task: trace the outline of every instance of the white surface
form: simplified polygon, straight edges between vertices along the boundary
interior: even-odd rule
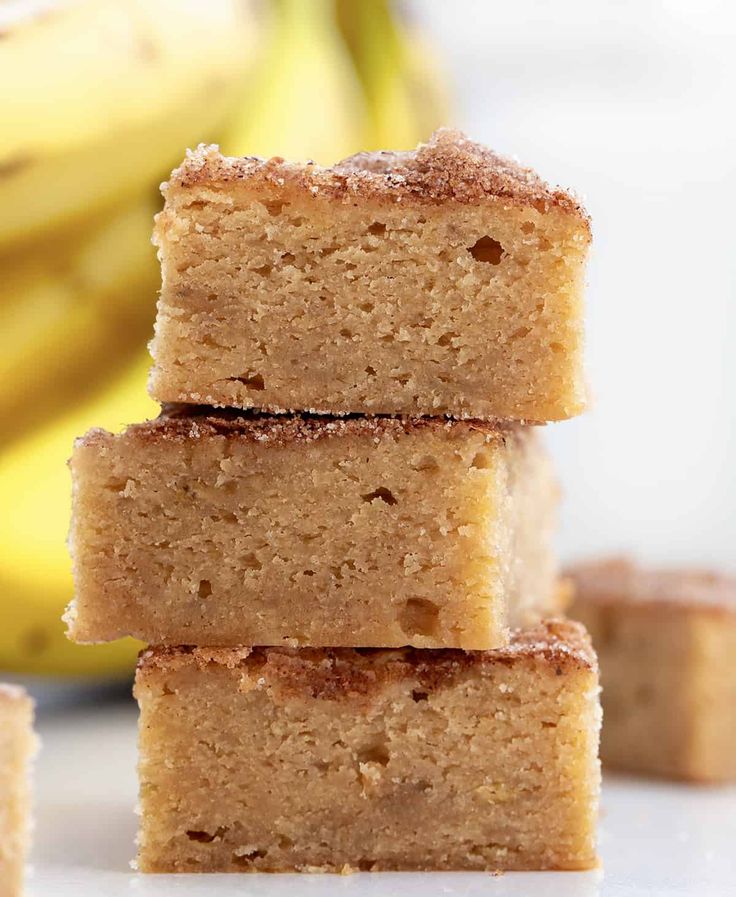
[[[476,138],[535,167],[549,180],[580,191],[593,218],[594,241],[588,293],[588,366],[595,404],[589,415],[547,429],[566,495],[561,546],[567,558],[626,549],[657,561],[712,563],[735,569],[736,478],[733,474],[736,428],[733,388],[736,383],[736,354],[731,348],[736,322],[736,256],[733,251],[733,210],[736,205],[736,5],[720,0],[619,0],[615,2],[516,0],[508,4],[483,0],[414,0],[415,13],[428,23],[455,82],[456,122]]]
[[[736,827],[736,789],[704,789],[608,778],[604,787],[600,845],[604,869],[588,873],[508,873],[498,877],[477,873],[447,874],[358,874],[351,876],[222,875],[142,876],[129,870],[136,825],[133,809],[136,798],[135,761],[136,714],[132,704],[42,714],[39,724],[43,744],[36,771],[38,803],[33,869],[28,885],[29,897],[229,897],[233,895],[273,897],[300,894],[316,897],[338,894],[348,897],[455,895],[462,897],[484,894],[493,897],[625,897],[726,897],[734,894]]]

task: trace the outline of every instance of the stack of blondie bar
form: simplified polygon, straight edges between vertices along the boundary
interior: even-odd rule
[[[163,269],[150,392],[163,404],[161,416],[116,435],[94,430],[78,441],[73,454],[75,599],[67,617],[72,638],[85,643],[133,635],[151,644],[139,661],[141,820],[138,866],[147,871],[226,871],[587,868],[595,863],[599,713],[597,663],[582,625],[563,620],[553,545],[557,487],[535,423],[571,417],[585,404],[581,367],[583,269],[590,238],[588,218],[570,194],[548,188],[535,174],[448,130],[412,153],[361,154],[333,167],[221,156],[215,148],[199,148],[171,175],[155,234]]]

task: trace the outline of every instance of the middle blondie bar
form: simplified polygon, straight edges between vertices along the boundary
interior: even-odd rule
[[[548,459],[533,428],[498,428],[486,423],[435,419],[276,417],[188,409],[167,411],[155,421],[130,427],[118,436],[95,430],[77,442],[73,456],[74,506],[71,536],[77,595],[67,616],[71,637],[84,643],[132,635],[154,644],[455,647],[487,650],[507,643],[508,629],[557,610],[556,569],[552,544],[558,490]]]

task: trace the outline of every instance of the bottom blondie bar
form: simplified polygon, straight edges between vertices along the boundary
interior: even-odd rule
[[[573,622],[551,621],[515,634],[507,647],[485,652],[416,649],[152,648],[141,654],[135,689],[141,709],[139,766],[142,814],[138,866],[146,872],[583,869],[596,865],[595,832],[599,786],[598,741],[600,717],[596,660],[583,627]]]
[[[702,782],[736,781],[736,579],[702,571],[646,571],[625,560],[615,559],[583,565],[568,571],[578,593],[570,614],[587,625],[600,660],[603,689],[604,722],[601,749],[604,765],[628,771]]]
[[[30,760],[35,748],[35,739],[32,728],[33,714],[33,705],[31,700],[21,688],[0,684],[0,897],[15,897],[21,893],[24,869],[27,854],[29,837],[29,772]]]

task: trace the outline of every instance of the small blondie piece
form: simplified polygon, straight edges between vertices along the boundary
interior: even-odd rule
[[[690,570],[647,571],[622,558],[585,564],[568,571],[578,593],[570,614],[587,625],[600,660],[603,689],[604,721],[601,752],[604,765],[621,770],[698,782],[736,781],[736,579],[704,571]]]
[[[8,685],[0,685],[0,897],[19,897],[23,889],[24,869],[28,853],[30,824],[30,763],[36,747],[36,740],[33,731],[33,702],[21,688]]]
[[[508,628],[558,611],[557,571],[553,543],[558,490],[549,461],[533,428],[499,428],[485,423],[436,419],[277,417],[185,409],[130,428],[118,436],[95,430],[77,442],[72,459],[74,490],[72,532],[76,597],[68,615],[71,638],[85,643],[131,635],[153,644],[398,647],[404,645],[485,649],[506,643]]]
[[[140,766],[141,825],[138,865],[145,872],[428,870],[585,869],[596,864],[595,832],[599,786],[598,742],[600,715],[596,661],[583,626],[568,621],[550,621],[514,634],[508,647],[489,652],[390,650],[254,648],[250,649],[152,648],[141,655],[135,689],[140,706]]]
[[[151,393],[160,402],[185,402],[282,412],[379,413],[545,421],[572,417],[584,409],[582,291],[591,228],[586,214],[570,194],[550,188],[533,173],[454,132],[443,130],[414,152],[361,154],[330,168],[254,158],[226,158],[211,146],[190,152],[164,188],[166,201],[154,232],[164,275],[156,327]]]

